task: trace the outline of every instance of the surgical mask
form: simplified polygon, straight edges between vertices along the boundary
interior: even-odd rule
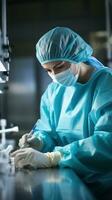
[[[79,75],[79,69],[78,72],[75,76],[71,70],[71,68],[70,68],[66,70],[57,74],[54,74],[48,73],[51,78],[52,78],[53,82],[59,83],[64,86],[74,86],[76,83],[78,79]]]

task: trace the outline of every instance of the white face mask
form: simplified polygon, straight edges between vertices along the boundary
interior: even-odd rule
[[[70,68],[66,70],[57,74],[52,74],[48,72],[49,76],[51,77],[53,81],[61,84],[65,86],[74,86],[76,83],[78,79],[79,75],[79,69],[78,72],[75,76],[71,70],[71,68]]]

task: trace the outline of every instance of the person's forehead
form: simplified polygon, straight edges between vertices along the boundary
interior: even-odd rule
[[[63,61],[55,61],[51,62],[44,64],[43,65],[44,68],[54,68],[55,66],[68,65],[69,62]]]

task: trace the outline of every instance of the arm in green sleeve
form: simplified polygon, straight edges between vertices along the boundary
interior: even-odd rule
[[[108,172],[112,170],[112,75],[111,77],[111,82],[107,82],[110,80],[109,79],[108,77],[102,81],[102,85],[96,92],[90,115],[91,120],[94,125],[94,129],[92,134],[86,138],[73,142],[63,147],[57,147],[53,150],[55,151],[59,151],[61,154],[61,159],[59,163],[60,167],[70,167],[74,169],[80,176],[84,177],[93,175],[98,174],[102,174]]]
[[[52,151],[55,145],[55,142],[53,138],[53,132],[50,119],[50,104],[49,100],[50,96],[48,89],[47,89],[43,95],[41,99],[40,112],[40,119],[38,119],[36,125],[35,124],[34,134],[35,136],[40,138],[42,141],[43,145],[41,151],[43,152]]]

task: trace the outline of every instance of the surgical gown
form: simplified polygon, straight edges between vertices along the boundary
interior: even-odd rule
[[[53,151],[57,151],[61,152],[61,159],[59,163],[59,167],[69,167],[74,169],[76,173],[83,177],[91,176],[93,174],[102,174],[108,171],[112,171],[112,71],[106,67],[101,67],[103,68],[96,69],[87,82],[83,84],[77,82],[75,86],[65,87],[57,83],[50,83],[47,89],[43,95],[41,101],[40,119],[37,122],[34,130],[34,134],[38,137],[42,138],[43,142],[43,147],[42,152]]]

